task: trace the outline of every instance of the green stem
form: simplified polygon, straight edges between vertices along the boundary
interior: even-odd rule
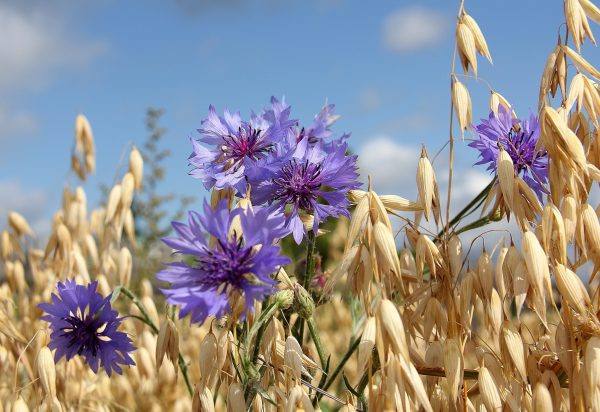
[[[280,308],[277,300],[265,308],[253,325],[246,337],[245,342],[246,351],[248,351],[251,345],[254,336],[256,336],[255,344],[252,350],[251,360],[247,359],[247,352],[244,356],[246,360],[242,362],[243,369],[248,365],[256,365],[260,350],[260,344],[270,320]],[[253,382],[247,377],[244,395],[247,405],[251,405],[256,393]],[[258,372],[262,375],[262,372]]]
[[[307,322],[308,328],[312,339],[315,344],[322,368],[326,367],[327,360],[325,356],[322,344],[318,330],[315,322],[312,316]]]
[[[472,210],[470,209],[476,210],[492,188],[496,181],[495,177],[485,188],[454,217],[445,227],[442,231],[440,231],[434,240],[434,242],[440,239],[445,235],[448,230],[454,226]]]
[[[496,216],[495,214],[490,215],[492,216],[488,215],[484,216],[477,220],[469,224],[462,227],[455,232],[457,235],[465,232],[471,230],[484,226],[491,222],[496,222],[500,220],[500,218],[499,220],[500,215]]]
[[[334,371],[330,376],[324,385],[322,389],[326,392],[333,383],[337,377],[342,371],[344,367],[347,362],[351,357],[358,347],[361,339],[361,335],[353,341],[349,348]]]
[[[157,326],[153,323],[148,313],[139,299],[134,293],[125,287],[121,286],[115,292],[115,293],[124,295],[132,301],[140,311],[142,315],[141,317],[134,315],[130,316],[137,319],[148,325],[154,334],[158,334],[159,330]],[[179,353],[178,360],[178,364],[184,378],[190,396],[193,396],[193,388],[188,375],[187,369],[187,365],[183,356]]]
[[[309,231],[307,235],[307,248],[306,265],[305,272],[301,280],[301,284],[306,291],[310,293],[310,286],[315,273],[315,259],[316,239],[313,231]],[[296,326],[295,330],[296,334],[294,335],[298,341],[301,345],[303,344],[304,328],[304,319],[300,317],[296,322],[295,326]]]
[[[316,238],[313,232],[309,231],[307,235],[307,247],[306,268],[302,284],[305,290],[310,291],[310,286],[315,273],[315,260]]]
[[[279,305],[275,301],[265,309],[253,325],[248,334],[246,338],[246,348],[249,348],[252,342],[253,337],[256,335],[255,345],[252,352],[251,362],[255,364],[258,357],[260,346],[261,341],[269,321],[277,311],[279,309]]]

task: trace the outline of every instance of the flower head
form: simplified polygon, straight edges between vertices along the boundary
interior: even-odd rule
[[[97,373],[99,366],[104,368],[109,376],[113,370],[119,374],[123,374],[120,365],[132,365],[136,364],[128,353],[136,349],[126,333],[117,330],[123,318],[118,318],[118,312],[111,308],[110,300],[111,296],[104,298],[96,291],[97,282],[93,282],[86,286],[76,284],[74,280],[59,282],[57,286],[58,294],[52,294],[52,303],[42,303],[37,306],[48,314],[41,318],[50,323],[51,334],[50,349],[56,349],[55,356],[56,363],[64,356],[68,361],[76,355],[82,355],[92,370]]]
[[[359,188],[356,160],[356,156],[346,156],[347,144],[341,141],[337,141],[326,144],[320,141],[312,145],[308,143],[308,138],[303,138],[298,144],[296,148],[286,156],[275,160],[273,164],[266,167],[262,179],[256,178],[251,179],[253,203],[260,204],[266,203],[275,206],[284,213],[286,206],[292,207],[285,224],[290,228],[297,243],[301,243],[305,230],[298,212],[303,211],[314,214],[314,222],[313,227],[316,234],[319,224],[328,217],[333,216],[348,215],[349,202],[346,196],[349,190]]]
[[[544,186],[548,178],[548,156],[545,150],[536,150],[536,145],[540,136],[539,119],[532,114],[529,119],[524,120],[514,119],[510,110],[499,105],[497,117],[492,111],[487,119],[482,119],[481,124],[474,126],[479,138],[468,145],[479,150],[481,159],[477,164],[489,164],[488,170],[496,171],[500,145],[511,157],[516,173],[521,175],[523,179],[536,193],[541,200],[542,194],[546,192]]]
[[[210,106],[208,118],[202,121],[202,128],[198,130],[203,137],[198,141],[192,138],[193,152],[188,159],[193,168],[190,174],[203,182],[206,189],[212,189],[235,188],[240,194],[245,192],[245,181],[244,177],[247,169],[252,168],[256,162],[269,154],[273,149],[275,143],[279,141],[289,125],[286,117],[283,123],[269,123],[264,117],[253,114],[248,122],[242,120],[239,113],[231,113],[226,110],[223,117],[218,116],[213,106]],[[210,148],[203,146],[200,142],[207,144]]]
[[[232,302],[242,296],[245,301],[244,315],[254,307],[254,303],[275,292],[275,281],[271,276],[283,265],[288,263],[288,259],[280,255],[280,248],[273,243],[290,232],[284,228],[284,217],[265,208],[243,209],[238,207],[230,212],[226,200],[222,200],[214,210],[205,202],[203,216],[195,212],[190,212],[187,224],[176,221],[172,224],[177,236],[162,239],[164,243],[180,254],[189,255],[193,260],[184,261],[167,264],[167,268],[157,274],[158,279],[171,283],[169,288],[163,289],[169,303],[181,305],[181,318],[191,313],[191,322],[202,323],[209,315],[219,318],[232,311]],[[214,237],[214,242],[208,242],[207,235]]]

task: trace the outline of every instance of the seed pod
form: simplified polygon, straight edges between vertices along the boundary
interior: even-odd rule
[[[478,382],[483,401],[488,411],[496,411],[502,409],[502,402],[498,388],[493,378],[488,369],[484,366],[480,367]]]
[[[561,294],[567,301],[571,305],[578,310],[581,315],[586,315],[586,307],[590,305],[590,298],[585,287],[578,276],[569,269],[561,264],[556,264],[554,272],[555,272],[556,284],[558,289]]]
[[[195,401],[197,398],[196,404],[196,408],[194,408],[194,400],[193,403],[192,410],[202,412],[213,412],[215,411],[213,399],[213,395],[208,387],[204,387],[200,392],[199,390],[198,397],[194,396]],[[202,385],[196,385],[199,387]]]
[[[511,157],[500,144],[497,162],[497,168],[498,178],[503,198],[508,209],[512,211],[513,205],[513,200],[515,177],[514,165]]]
[[[530,231],[526,231],[523,235],[522,243],[522,251],[526,266],[527,272],[530,276],[529,280],[534,289],[543,296],[544,292],[544,285],[548,286],[550,290],[549,294],[551,297],[551,284],[549,270],[547,261],[547,257],[537,238],[534,233]]]
[[[513,363],[521,378],[522,382],[527,382],[527,377],[525,355],[522,338],[511,321],[507,320],[503,322],[502,333],[502,338],[508,350],[508,352]]]
[[[105,223],[111,222],[115,216],[117,209],[121,202],[122,193],[122,189],[120,184],[116,184],[112,189],[109,195],[106,211]]]
[[[216,366],[215,361],[217,358],[217,339],[213,332],[209,331],[200,344],[200,352],[199,361],[201,376],[201,385],[207,386],[212,379],[213,375],[220,373]]]
[[[460,19],[457,26],[456,37],[459,55],[465,75],[468,75],[469,64],[475,76],[476,78],[477,76],[476,42],[473,33],[470,29],[467,24],[464,23],[464,19]]]
[[[463,357],[456,338],[449,338],[444,341],[444,366],[448,383],[448,397],[451,403],[454,403],[458,397],[459,389],[462,383],[463,373],[464,368],[463,361]]]
[[[161,326],[157,339],[156,348],[156,368],[159,369],[163,361],[165,353],[168,359],[173,363],[174,368],[177,374],[178,368],[177,364],[179,355],[179,335],[176,326],[172,320],[166,319]]]
[[[291,371],[294,378],[299,382],[302,372],[302,354],[303,356],[302,350],[297,340],[293,336],[289,336],[286,340],[285,345],[284,359],[284,363],[286,367],[286,371]]]
[[[477,51],[483,56],[492,64],[492,59],[485,39],[481,30],[479,26],[473,18],[465,12],[460,18],[461,22],[465,24],[469,29],[473,35]]]
[[[11,412],[28,412],[30,411],[26,403],[20,395],[15,401],[13,405],[12,406]]]
[[[498,117],[498,109],[501,104],[507,110],[511,110],[514,118],[518,118],[516,114],[511,108],[510,104],[504,96],[497,92],[492,90],[490,100],[490,111],[493,112],[496,117]]]
[[[118,264],[118,278],[121,285],[128,287],[131,279],[132,273],[132,258],[131,253],[127,247],[122,247],[119,253]]]
[[[417,179],[418,201],[424,211],[426,220],[429,220],[433,203],[434,194],[435,178],[433,168],[427,156],[427,152],[423,146],[418,165],[416,179]]]
[[[121,205],[123,210],[129,209],[131,206],[133,198],[134,186],[134,178],[132,173],[128,172],[123,178],[121,182]]]
[[[375,345],[376,337],[376,319],[373,317],[368,317],[366,321],[358,348],[358,370],[366,370],[368,360],[370,359]]]
[[[36,363],[37,372],[44,391],[49,397],[56,397],[56,373],[54,360],[51,351],[47,346],[43,346],[38,353]]]
[[[569,243],[573,241],[576,229],[578,212],[577,211],[577,201],[573,195],[568,195],[563,198],[563,202],[561,210],[561,215],[562,215],[565,228],[565,233],[566,239]]]
[[[391,346],[394,354],[399,355],[409,360],[409,352],[404,329],[403,323],[396,307],[392,302],[384,298],[379,304],[378,315],[379,313],[378,319],[388,339],[387,340]]]
[[[230,385],[228,390],[227,405],[227,412],[233,412],[242,411],[246,410],[246,405],[244,397],[244,391],[242,387],[239,383],[235,382]]]
[[[8,214],[8,223],[16,235],[16,236],[21,237],[25,235],[33,236],[33,232],[30,227],[25,218],[20,214],[11,210]]]
[[[533,411],[552,411],[553,409],[552,399],[549,391],[548,390],[547,386],[539,382],[535,386],[533,393]]]
[[[130,155],[129,160],[129,172],[133,175],[135,184],[135,188],[138,192],[142,189],[143,173],[143,169],[144,165],[142,156],[135,145],[133,145]]]
[[[448,242],[448,250],[450,270],[453,279],[457,278],[461,271],[463,260],[463,255],[462,244],[460,238],[456,235],[452,235]]]
[[[466,87],[454,77],[452,81],[452,96],[453,104],[456,115],[462,133],[468,128],[470,128],[472,123],[472,105],[469,93]]]

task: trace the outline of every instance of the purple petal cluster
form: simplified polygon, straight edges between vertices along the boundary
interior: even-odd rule
[[[320,223],[330,216],[348,215],[347,208],[349,203],[346,197],[349,190],[359,187],[356,160],[356,156],[347,155],[346,134],[337,139],[332,139],[333,133],[331,128],[338,118],[333,104],[326,104],[308,127],[300,127],[297,121],[290,118],[291,109],[284,99],[279,100],[273,97],[270,106],[258,115],[253,114],[249,122],[243,121],[238,113],[225,112],[223,118],[217,115],[214,108],[210,106],[208,118],[202,122],[201,137],[199,141],[193,140],[194,149],[189,161],[193,168],[191,175],[202,180],[207,189],[233,188],[237,195],[245,195],[249,186],[253,205],[273,205],[286,215],[286,226],[293,232],[295,241],[300,243],[305,233],[299,213],[307,213],[314,216],[314,228],[316,232]]]
[[[173,222],[173,227],[177,236],[163,239],[164,243],[187,258],[181,261],[167,264],[167,268],[156,274],[159,279],[170,283],[170,287],[162,290],[170,304],[181,305],[181,318],[191,313],[191,322],[202,324],[209,315],[219,318],[232,311],[232,303],[243,297],[245,304],[244,315],[254,307],[255,301],[262,301],[267,296],[275,293],[273,274],[290,261],[280,254],[280,248],[274,243],[289,233],[284,224],[284,217],[266,208],[243,209],[237,208],[230,211],[226,200],[222,200],[213,210],[208,203],[204,203],[204,215],[190,211],[187,223]],[[234,222],[239,222],[242,234],[234,230]]]
[[[253,203],[273,205],[283,213],[289,209],[285,224],[292,231],[294,239],[299,244],[302,240],[306,231],[299,214],[306,211],[314,216],[313,230],[316,235],[319,224],[328,217],[347,216],[349,203],[347,196],[348,191],[359,187],[356,161],[358,157],[346,155],[348,145],[340,140],[329,144],[320,141],[311,145],[308,137],[304,137],[293,150],[285,156],[277,159],[260,173],[250,179],[252,190],[251,194]]]
[[[519,120],[512,117],[512,111],[500,105],[497,116],[494,112],[490,112],[488,119],[482,119],[480,124],[474,126],[479,138],[468,145],[479,150],[481,160],[475,164],[488,164],[488,169],[496,173],[497,169],[497,160],[500,146],[510,155],[517,174],[522,176],[523,180],[530,186],[541,200],[543,194],[547,192],[545,185],[548,179],[548,153],[544,150],[536,150],[536,145],[540,136],[540,127],[538,118],[532,114],[529,119]]]
[[[76,355],[81,355],[93,371],[97,374],[99,367],[103,367],[109,376],[114,371],[119,374],[123,374],[120,365],[136,365],[129,353],[135,349],[130,338],[125,333],[118,330],[123,318],[118,318],[118,312],[112,309],[110,302],[111,296],[104,298],[96,291],[97,281],[84,286],[76,284],[75,279],[57,283],[58,294],[52,294],[52,303],[42,303],[37,306],[48,314],[40,318],[50,323],[51,334],[49,348],[55,350],[55,363],[64,356],[68,361]]]

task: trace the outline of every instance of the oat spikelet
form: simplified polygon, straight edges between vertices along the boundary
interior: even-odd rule
[[[587,342],[584,359],[584,368],[586,375],[586,386],[585,391],[588,402],[588,408],[595,411],[600,409],[600,338],[595,336]]]
[[[513,207],[513,200],[515,177],[514,165],[511,156],[500,145],[497,161],[497,172],[501,190],[506,206],[510,211]]]
[[[44,391],[49,397],[56,397],[56,373],[54,360],[51,351],[47,346],[43,346],[38,353],[36,363],[37,372]]]
[[[502,406],[502,402],[497,384],[495,383],[494,379],[488,369],[484,366],[480,367],[478,382],[483,401],[488,411],[496,411],[501,410]]]
[[[511,321],[508,320],[503,322],[502,333],[502,337],[507,348],[511,359],[515,367],[521,378],[522,382],[527,382],[527,376],[525,356],[523,342],[521,336]]]
[[[581,70],[585,71],[589,74],[597,79],[600,79],[600,71],[599,71],[579,54],[572,49],[567,46],[563,45],[562,48],[564,51],[573,61]]]
[[[600,24],[600,9],[589,0],[578,0],[581,5],[586,15],[597,23]]]
[[[452,78],[452,96],[453,104],[457,119],[462,133],[468,128],[470,128],[472,123],[472,105],[469,93],[466,87],[455,77]]]
[[[378,318],[385,331],[388,341],[391,344],[393,352],[404,357],[404,359],[409,359],[409,352],[402,320],[395,305],[391,301],[384,299],[379,303]]]
[[[108,203],[107,203],[105,223],[111,222],[115,216],[118,207],[121,202],[122,192],[121,185],[117,183],[112,189],[109,195]]]
[[[417,184],[419,204],[421,205],[424,210],[426,220],[428,221],[430,216],[433,204],[435,185],[435,177],[433,168],[427,156],[426,150],[423,146],[421,156],[418,163],[416,180],[417,178]]]
[[[462,383],[463,373],[464,368],[462,355],[456,338],[447,338],[444,342],[444,365],[446,377],[448,385],[448,397],[451,402],[455,402],[457,399],[460,387]]]
[[[358,350],[358,370],[366,370],[366,366],[368,361],[371,357],[375,343],[376,337],[376,319],[373,317],[368,317],[365,324],[359,345]]]
[[[459,20],[467,26],[473,35],[477,51],[483,56],[491,63],[493,63],[491,55],[488,48],[487,43],[479,26],[475,20],[469,15],[465,11]]]
[[[545,385],[540,382],[538,382],[535,386],[533,394],[533,411],[549,411],[553,410],[552,398],[548,389],[546,385]]]
[[[11,228],[14,232],[16,236],[21,237],[25,235],[33,236],[33,232],[28,223],[26,219],[19,213],[11,210],[8,214],[8,223]]]
[[[590,298],[585,287],[578,276],[568,268],[561,264],[557,264],[554,271],[556,280],[557,287],[562,296],[567,300],[567,302],[578,310],[580,314],[585,315],[587,306],[590,305]]]
[[[239,383],[235,382],[229,386],[227,400],[227,411],[230,412],[242,411],[246,409],[246,406],[244,396],[244,391],[242,387]]]
[[[568,28],[573,37],[573,39],[578,51],[586,36],[595,44],[596,43],[587,20],[586,14],[579,0],[564,0],[564,12]]]
[[[473,33],[469,27],[464,21],[464,19],[460,18],[458,23],[456,32],[456,36],[458,52],[465,75],[468,75],[469,66],[470,66],[476,78],[477,76],[476,40]]]
[[[511,106],[507,99],[499,93],[493,90],[492,89],[490,97],[490,111],[492,111],[497,118],[498,116],[498,109],[500,105],[501,105],[508,110],[511,110],[513,117],[518,118],[514,110],[512,110]]]
[[[144,165],[143,158],[139,151],[135,145],[133,145],[130,155],[129,160],[129,172],[133,175],[135,183],[135,188],[138,192],[142,189],[143,175],[143,169]]]

